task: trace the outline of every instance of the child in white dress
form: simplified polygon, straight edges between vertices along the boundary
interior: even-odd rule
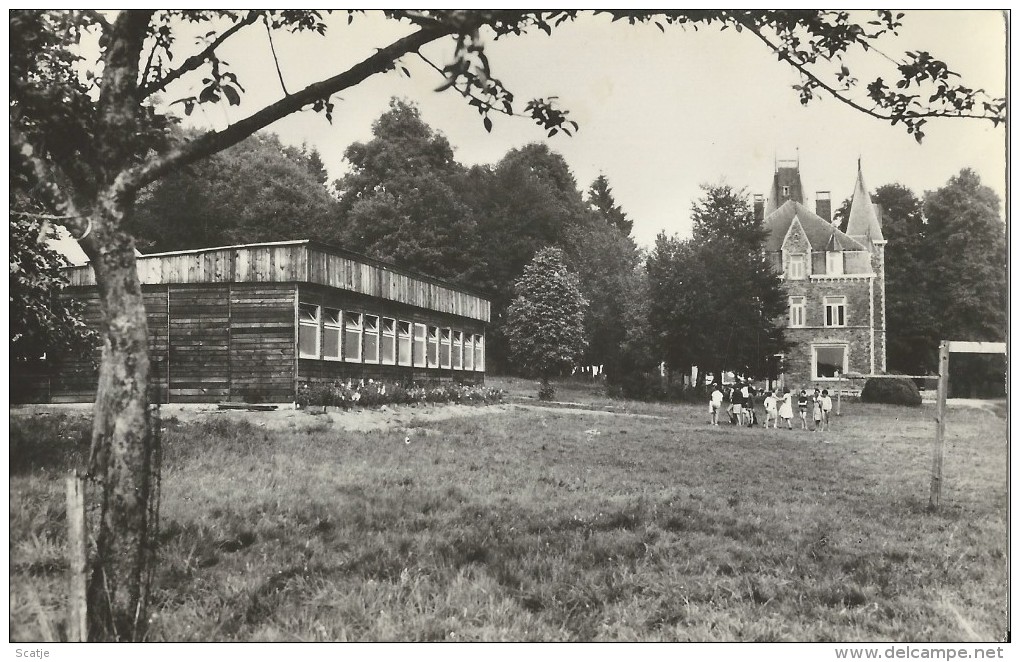
[[[779,417],[786,422],[788,429],[792,430],[792,418],[793,414],[792,409],[791,396],[789,388],[784,388],[781,403],[779,409]]]

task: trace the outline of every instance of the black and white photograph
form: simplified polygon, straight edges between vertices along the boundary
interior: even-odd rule
[[[287,644],[271,654],[324,659],[409,653],[438,659],[619,654],[667,659],[760,656],[788,659],[1008,659],[1011,654],[1009,372],[1009,9],[241,9],[9,9],[9,656],[62,660],[257,654],[235,644]]]

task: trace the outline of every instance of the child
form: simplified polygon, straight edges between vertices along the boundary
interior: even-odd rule
[[[826,430],[831,429],[830,418],[830,413],[832,409],[832,402],[827,389],[823,389],[820,401],[822,411],[823,423]]]
[[[774,392],[768,391],[763,403],[765,412],[765,415],[763,427],[767,430],[770,419],[771,419],[773,423],[773,429],[776,429],[778,421],[776,399]]]
[[[757,420],[754,408],[755,402],[755,389],[749,384],[745,385],[744,402],[744,412],[747,427],[752,427],[757,424]]]
[[[723,394],[718,384],[714,384],[712,390],[710,403],[711,425],[718,426],[718,414],[723,401]]]
[[[814,395],[812,399],[813,417],[814,425],[812,431],[817,431],[821,429],[822,421],[821,396],[819,390],[819,389],[815,388]]]
[[[742,425],[743,421],[743,400],[739,381],[733,387],[731,391],[731,424]]]
[[[808,430],[807,419],[808,397],[805,390],[801,389],[798,399],[798,406],[800,417],[802,424],[802,430]]]
[[[779,410],[779,417],[783,419],[786,422],[788,429],[792,430],[792,397],[788,387],[783,389],[784,390]]]

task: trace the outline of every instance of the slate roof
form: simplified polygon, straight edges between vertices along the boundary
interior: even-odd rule
[[[847,227],[847,234],[856,237],[866,238],[873,242],[884,240],[878,215],[865,186],[859,161],[858,163],[858,171],[853,194]]]
[[[794,200],[787,200],[783,205],[765,217],[764,223],[769,232],[765,247],[765,251],[780,251],[794,217],[798,219],[814,251],[838,250],[851,251],[859,251],[868,250],[865,246],[820,217],[801,203]]]

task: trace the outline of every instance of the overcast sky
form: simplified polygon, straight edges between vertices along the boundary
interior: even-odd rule
[[[550,38],[542,33],[488,43],[487,52],[494,72],[515,94],[521,111],[527,98],[556,96],[582,128],[574,137],[546,135],[527,119],[496,117],[493,132],[487,135],[476,112],[454,92],[434,93],[442,79],[416,57],[404,58],[410,79],[397,72],[376,76],[341,96],[331,125],[320,115],[305,111],[269,127],[287,142],[318,147],[333,179],[345,173],[344,150],[351,142],[371,139],[371,124],[386,109],[391,96],[405,97],[419,105],[424,120],[449,139],[463,164],[495,163],[511,148],[542,140],[565,157],[582,190],[601,172],[608,177],[618,203],[635,222],[634,237],[648,247],[658,232],[689,234],[689,209],[702,183],[726,183],[765,194],[776,159],[799,158],[806,191],[830,190],[836,205],[851,193],[859,155],[869,188],[899,181],[919,194],[937,188],[964,167],[971,167],[1004,198],[1006,130],[978,120],[932,120],[921,146],[900,126],[893,127],[825,97],[803,107],[791,87],[799,78],[789,66],[778,62],[752,34],[712,28],[696,31],[610,23],[606,18],[587,18],[557,29]],[[1001,97],[1005,94],[1006,52],[1003,16],[995,11],[908,11],[899,37],[884,38],[881,51],[894,57],[905,50],[928,50],[962,75],[963,83]],[[274,39],[286,85],[291,91],[341,70],[411,29],[369,14],[330,40],[307,34]],[[219,128],[282,96],[264,29],[259,24],[238,35],[224,55],[248,92],[241,107],[206,108],[191,120]],[[870,80],[874,64],[890,65],[878,55],[855,59],[859,79]],[[432,44],[425,52],[438,63],[450,56],[452,43]],[[167,101],[196,92],[177,86],[167,93]],[[183,43],[174,60],[186,56]]]

